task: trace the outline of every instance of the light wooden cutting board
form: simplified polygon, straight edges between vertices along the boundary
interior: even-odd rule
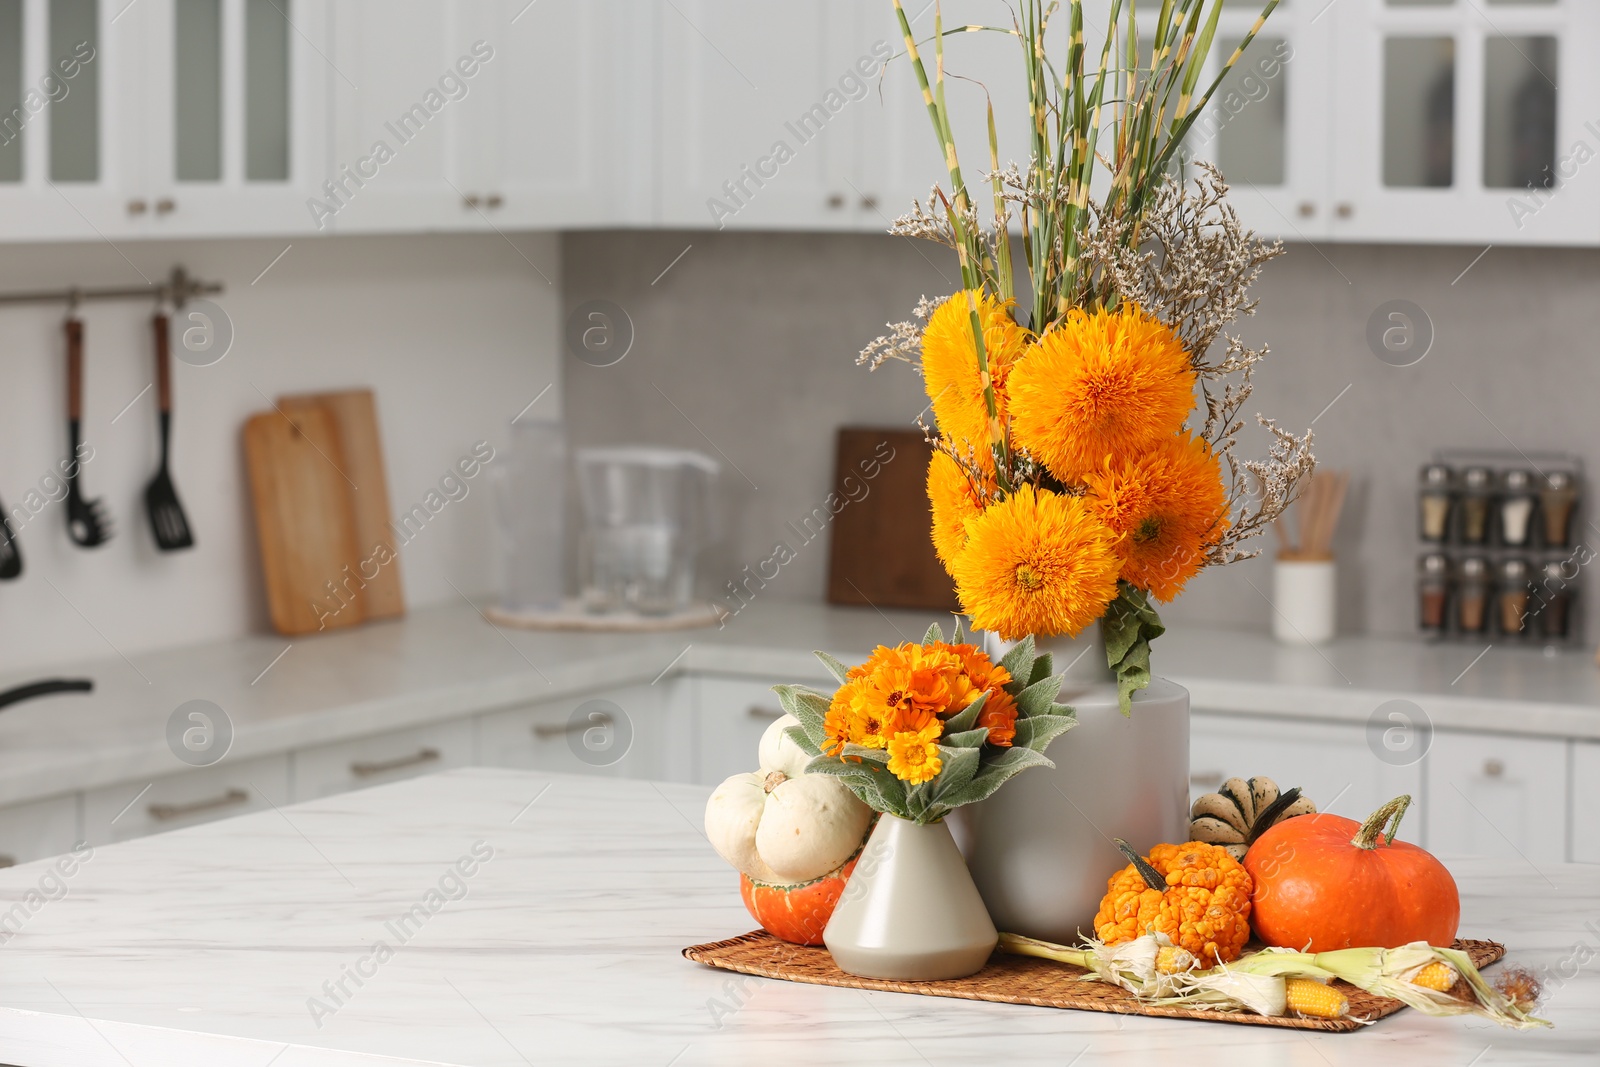
[[[256,519],[268,605],[274,627],[282,634],[296,635],[355,625],[366,617],[361,601],[348,590],[355,585],[345,571],[358,556],[352,500],[339,434],[332,415],[324,408],[312,406],[290,412],[269,411],[252,416],[244,425],[243,442]]]
[[[387,487],[385,463],[374,393],[370,389],[334,392],[280,397],[279,404],[289,414],[311,407],[321,407],[332,416],[348,476],[359,567],[366,585],[359,592],[366,619],[401,617],[406,611],[398,559],[398,546],[391,529],[390,500]]]

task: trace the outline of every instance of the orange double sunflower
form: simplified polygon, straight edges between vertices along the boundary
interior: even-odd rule
[[[973,291],[958,292],[932,313],[921,339],[924,384],[941,434],[963,455],[969,448],[985,471],[993,471],[992,440],[997,428],[1005,425],[1007,414],[1007,379],[1032,336],[1012,316],[1013,301],[1005,301]],[[994,388],[997,411],[996,424],[991,424],[984,393],[986,383],[979,367],[971,317],[971,301],[975,299],[977,303],[989,376]]]

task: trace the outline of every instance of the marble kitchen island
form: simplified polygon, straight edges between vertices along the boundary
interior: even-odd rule
[[[1329,1034],[1118,1016],[816,987],[746,978],[691,964],[678,954],[683,947],[752,928],[733,879],[699,832],[705,787],[468,768],[257,813],[82,852],[65,875],[49,860],[0,871],[0,902],[15,918],[0,946],[0,1063],[29,1067],[318,1067],[430,1063],[496,1067],[529,1064],[667,1065],[1105,1063],[1432,1065],[1590,1063],[1600,1042],[1600,979],[1590,958],[1600,946],[1600,868],[1562,865],[1519,866],[1483,860],[1452,863],[1463,890],[1463,935],[1506,941],[1510,959],[1551,975],[1550,1032],[1522,1033],[1406,1012],[1354,1034]]]

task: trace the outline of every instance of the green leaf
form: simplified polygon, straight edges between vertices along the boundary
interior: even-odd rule
[[[955,748],[980,748],[986,741],[990,730],[986,726],[954,733],[946,733],[939,740],[939,745]]]
[[[964,644],[963,621],[962,616],[956,614],[955,619],[953,636],[950,643],[954,645]]]
[[[822,651],[814,651],[814,656],[819,660],[841,685],[847,682],[849,668],[839,660]]]
[[[1049,677],[1031,685],[1016,697],[1020,718],[1047,714],[1056,697],[1060,695],[1063,679],[1059,677]]]
[[[1049,652],[1045,652],[1038,655],[1034,663],[1030,677],[1019,681],[1019,688],[1025,688],[1048,678],[1053,672],[1053,655]]]
[[[811,743],[810,747],[819,752],[826,741],[825,718],[829,701],[819,694],[812,693],[802,687],[791,685],[778,685],[772,687],[785,711],[797,719]]]
[[[1151,641],[1163,634],[1165,629],[1147,594],[1123,580],[1119,585],[1119,595],[1108,608],[1101,621],[1102,631],[1106,643],[1108,664],[1117,676],[1120,711],[1126,716],[1131,714],[1131,693],[1148,686],[1150,679],[1149,657]]]
[[[966,731],[973,727],[981,710],[987,699],[988,691],[982,693],[970,704],[960,712],[946,720],[944,727],[945,733],[958,733]]]
[[[1035,644],[1033,635],[1029,635],[1002,658],[1000,665],[1004,667],[1013,679],[1031,678],[1032,670],[1035,658]]]
[[[1055,738],[1078,725],[1078,720],[1074,717],[1049,714],[1041,714],[1024,719],[1019,719],[1016,725],[1016,735],[1013,740],[1013,747],[1025,748],[1042,753]]]
[[[927,644],[938,642],[942,643],[944,640],[942,628],[938,622],[933,622],[926,632],[922,643]]]
[[[813,744],[802,726],[797,726],[786,727],[784,734],[803,752],[813,757],[820,755],[821,751],[820,747]]]
[[[981,801],[991,795],[1012,777],[1024,770],[1037,766],[1054,767],[1053,762],[1041,754],[1030,749],[1014,747],[1008,750],[997,760],[985,767],[960,789],[940,798],[940,803],[953,808]]]
[[[980,766],[980,751],[975,748],[953,748],[941,745],[939,754],[942,763],[940,774],[927,784],[931,800],[943,802],[943,798],[964,788],[973,778]]]
[[[848,742],[844,745],[842,756],[847,757],[854,757],[881,765],[886,766],[890,758],[887,751]]]

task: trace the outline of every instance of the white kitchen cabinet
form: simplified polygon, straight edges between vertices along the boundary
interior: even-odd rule
[[[837,118],[850,103],[843,96],[831,101],[830,39],[851,23],[838,0],[796,6],[783,0],[676,0],[657,7],[660,92],[659,222],[664,225],[720,229],[820,228],[844,225],[850,214],[844,191],[829,179],[854,151],[852,130]]]
[[[145,204],[146,234],[159,237],[313,233],[318,229],[307,204],[328,176],[327,126],[330,109],[329,85],[339,74],[330,62],[329,0],[143,0],[143,178],[130,192],[130,204]]]
[[[647,224],[651,219],[655,141],[654,58],[652,46],[663,9],[629,0],[495,0],[468,4],[473,34],[494,47],[494,60],[485,64],[468,106],[461,111],[461,149],[471,160],[463,169],[464,191],[497,229],[574,228]]]
[[[0,868],[68,852],[80,838],[79,796],[67,795],[7,806],[0,809]]]
[[[478,763],[485,765],[568,773],[665,780],[683,780],[682,763],[671,757],[672,736],[683,732],[682,724],[668,722],[675,706],[669,680],[586,694],[483,715],[478,718]]]
[[[1227,777],[1269,776],[1284,790],[1297,786],[1324,811],[1360,821],[1385,802],[1403,793],[1413,796],[1413,804],[1400,832],[1402,838],[1424,844],[1425,808],[1421,768],[1418,764],[1396,765],[1378,759],[1369,746],[1363,725],[1239,716],[1196,711],[1191,718],[1191,794],[1214,791]]]
[[[287,753],[241,761],[226,759],[212,766],[192,769],[141,783],[134,781],[85,792],[83,835],[91,845],[105,844],[251,812],[280,807],[290,802],[289,758]]]
[[[701,675],[694,678],[695,734],[697,740],[692,780],[698,784],[715,786],[731,775],[756,770],[759,741],[769,725],[785,713],[769,683],[725,676]],[[829,686],[818,678],[807,683],[820,689]]]
[[[1588,741],[1573,741],[1571,767],[1572,774],[1570,815],[1571,825],[1571,861],[1582,863],[1600,863],[1600,742]]]
[[[1460,732],[1437,731],[1425,762],[1428,801],[1426,813],[1429,849],[1442,856],[1465,855],[1492,856],[1523,863],[1558,863],[1566,861],[1567,741]]]
[[[472,720],[457,720],[299,751],[294,752],[292,798],[299,802],[451,768],[472,765],[475,752],[475,732]]]
[[[1600,6],[1589,0],[1550,0],[1540,3],[1488,0],[1442,4],[1401,4],[1393,0],[1345,0],[1332,14],[1337,72],[1330,84],[1335,239],[1520,244],[1591,244],[1600,239],[1600,185],[1586,172],[1600,148],[1594,103],[1600,96],[1600,77],[1590,53],[1600,34]]]

